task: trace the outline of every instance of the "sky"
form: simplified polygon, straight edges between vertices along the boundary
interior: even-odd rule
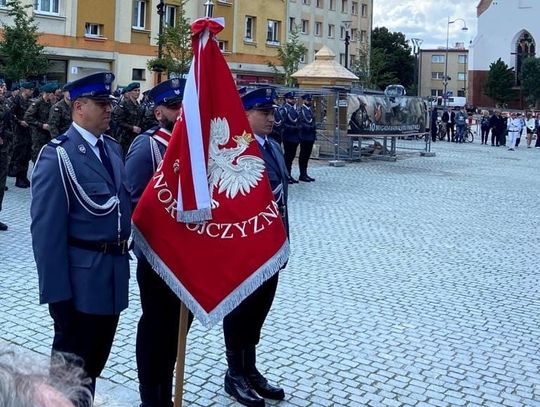
[[[421,48],[426,49],[431,48],[446,47],[447,22],[449,17],[451,21],[461,18],[466,21],[468,31],[462,31],[463,22],[459,21],[449,25],[449,46],[451,47],[457,42],[463,42],[466,48],[476,34],[476,10],[479,0],[374,0],[374,8],[373,27],[385,27],[394,32],[402,32],[408,40],[412,38],[418,38],[423,40]]]

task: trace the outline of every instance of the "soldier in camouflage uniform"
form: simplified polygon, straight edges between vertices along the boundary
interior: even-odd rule
[[[63,94],[63,98],[61,99],[55,104],[52,107],[48,118],[49,130],[53,138],[65,133],[70,126],[72,122],[71,110],[71,106],[69,96],[69,92],[64,88]]]
[[[140,94],[140,83],[134,82],[128,85],[124,90],[124,94],[123,98],[114,109],[112,115],[112,120],[115,122],[116,130],[115,138],[120,142],[125,157],[132,142],[137,135],[141,133],[140,122],[140,111],[138,99]]]
[[[33,82],[25,82],[20,85],[20,93],[10,100],[8,107],[9,112],[13,121],[14,144],[11,162],[13,166],[12,171],[16,178],[15,186],[21,188],[27,188],[31,185],[27,177],[29,162],[31,155],[31,147],[32,143],[28,124],[24,119],[24,115],[31,102],[30,98],[33,92],[34,86]]]
[[[143,92],[143,98],[140,104],[140,112],[141,122],[140,126],[143,133],[144,132],[151,128],[159,125],[159,123],[156,119],[154,113],[154,104],[152,100],[148,98],[148,91]]]
[[[7,188],[6,185],[7,174],[10,156],[9,153],[10,140],[7,136],[11,136],[10,132],[5,132],[5,124],[9,125],[9,121],[5,119],[5,95],[7,90],[4,82],[0,79],[0,210],[1,212],[4,193]],[[8,229],[7,225],[1,222],[0,223],[0,231],[4,231]]]
[[[42,93],[36,100],[31,103],[24,116],[24,120],[28,123],[30,130],[32,142],[31,155],[31,160],[35,163],[42,147],[51,140],[51,136],[49,129],[48,119],[51,108],[51,99],[53,96],[57,86],[53,84],[46,84],[41,89]]]

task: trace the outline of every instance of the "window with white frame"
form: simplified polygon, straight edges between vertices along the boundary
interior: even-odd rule
[[[431,96],[437,97],[438,96],[442,96],[443,94],[443,90],[441,89],[431,89]]]
[[[460,81],[465,81],[466,79],[466,73],[464,72],[458,72],[457,76],[457,80]]]
[[[458,55],[458,63],[461,64],[466,64],[467,62],[467,55]]]
[[[249,42],[253,42],[254,41],[255,31],[255,24],[256,18],[252,16],[246,16],[245,21],[245,27],[244,40]]]
[[[305,52],[300,58],[300,63],[306,63],[306,57],[307,59]]]
[[[296,25],[295,18],[293,17],[289,17],[289,31],[293,32],[296,28]]]
[[[85,36],[90,37],[101,37],[102,35],[103,29],[103,25],[94,23],[85,23]]]
[[[305,5],[309,5],[310,4],[310,0],[302,0],[302,3]]]
[[[351,41],[357,41],[358,39],[358,30],[356,28],[352,28],[351,31],[350,37]]]
[[[59,14],[59,0],[36,0],[35,4],[35,8],[38,13],[57,14]]]
[[[228,52],[229,48],[228,47],[228,41],[220,40],[218,40],[218,46],[222,53],[223,52]]]
[[[148,4],[146,0],[134,0],[133,5],[133,28],[140,29],[145,29],[146,25],[146,21],[147,9]]]
[[[174,27],[176,26],[177,18],[177,6],[167,5],[165,7],[165,23],[167,26]]]
[[[309,20],[306,20],[302,19],[301,22],[301,33],[304,34],[309,34]]]
[[[0,0],[0,8],[2,8],[6,7],[6,1],[8,0]]]
[[[335,10],[335,1],[337,0],[329,0],[329,10]]]
[[[361,17],[362,17],[366,18],[368,14],[368,5],[364,3],[362,3],[361,8]]]
[[[133,68],[132,71],[132,80],[142,81],[146,80],[146,69],[140,68]]]
[[[444,55],[442,55],[434,54],[433,56],[432,54],[431,61],[433,63],[443,63],[445,62]]]
[[[279,44],[279,21],[273,20],[268,20],[267,41],[268,43],[273,44]]]
[[[334,38],[335,36],[335,25],[331,24],[328,24],[328,37],[330,38]]]
[[[322,22],[315,22],[315,36],[322,36]]]
[[[351,14],[354,15],[358,15],[358,2],[356,1],[352,1],[351,4]]]
[[[341,3],[341,12],[344,13],[348,13],[348,0],[342,0]]]
[[[360,33],[360,42],[362,43],[366,43],[367,41],[367,31],[365,30],[361,30]]]
[[[345,37],[345,34],[346,30],[342,25],[340,28],[340,38],[342,41]]]
[[[444,77],[444,72],[432,72],[432,79],[437,80],[442,80]]]
[[[324,0],[317,0],[316,3],[316,7],[319,8],[323,8],[324,6]]]
[[[344,65],[345,59],[345,55],[344,53],[340,53],[339,60],[340,58],[340,64],[343,65]]]

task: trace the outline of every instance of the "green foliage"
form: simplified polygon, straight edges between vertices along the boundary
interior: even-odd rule
[[[47,59],[44,54],[44,46],[38,43],[38,27],[34,20],[33,16],[27,14],[26,9],[32,7],[31,5],[21,6],[21,0],[8,0],[5,6],[8,11],[8,15],[14,18],[14,25],[12,26],[3,23],[4,32],[2,41],[0,43],[0,52],[3,58],[2,70],[8,79],[15,81],[42,74],[47,71],[48,64]]]
[[[499,58],[496,62],[490,64],[490,69],[486,80],[484,84],[484,94],[494,100],[499,106],[515,99],[515,93],[512,89],[513,85],[514,85],[515,75],[513,68],[511,68]]]
[[[540,100],[540,58],[528,57],[523,60],[521,76],[522,76],[521,81],[522,90],[525,96],[530,107],[534,108],[537,104],[538,100]]]
[[[161,46],[162,50],[162,58],[157,57],[149,60],[147,63],[148,69],[158,72],[168,71],[171,74],[175,74],[180,77],[184,77],[188,73],[192,59],[191,26],[185,14],[185,6],[186,0],[183,0],[178,10],[179,10],[176,24],[174,27],[165,25],[162,33],[158,38],[158,47]]]
[[[284,73],[285,74],[281,78],[286,86],[292,86],[294,81],[291,75],[298,71],[298,67],[301,59],[306,53],[307,49],[299,40],[299,31],[297,25],[291,32],[288,41],[278,49],[278,59],[280,60]],[[278,68],[273,63],[269,62],[268,65],[273,68],[277,75],[279,75]]]
[[[373,86],[382,90],[387,86],[393,84],[400,84],[409,89],[414,85],[414,68],[415,60],[404,34],[400,32],[391,32],[385,27],[377,27],[372,31],[371,44],[372,48],[370,62],[370,81]]]

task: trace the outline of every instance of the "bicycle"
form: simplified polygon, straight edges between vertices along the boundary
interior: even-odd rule
[[[463,136],[463,141],[467,143],[473,143],[474,139],[474,133],[470,126],[467,126]]]

